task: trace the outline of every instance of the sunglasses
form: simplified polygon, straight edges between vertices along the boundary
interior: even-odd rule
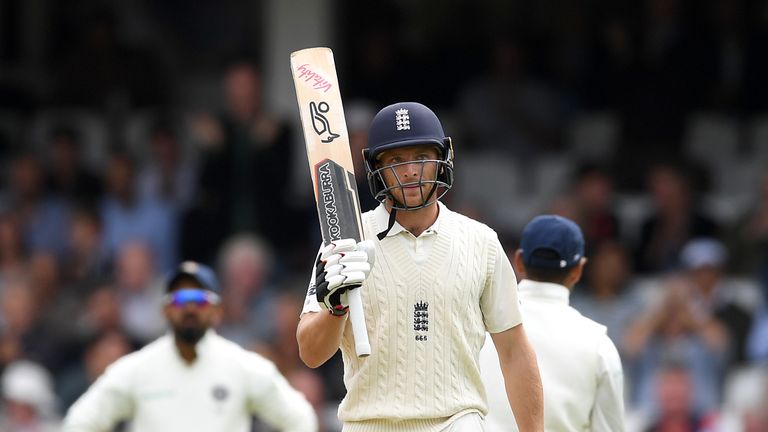
[[[220,297],[216,293],[206,290],[191,288],[182,288],[165,295],[164,302],[167,305],[171,305],[177,307],[181,307],[191,303],[195,304],[197,306],[201,306],[215,305],[220,303]]]

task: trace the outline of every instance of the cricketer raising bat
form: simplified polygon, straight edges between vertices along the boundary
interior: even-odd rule
[[[346,124],[332,50],[324,47],[315,47],[292,52],[290,59],[299,108],[323,241],[326,246],[333,240],[353,238],[359,243],[363,233],[361,221],[360,208]],[[356,352],[359,357],[369,356],[371,352],[359,289],[348,290],[349,312]]]

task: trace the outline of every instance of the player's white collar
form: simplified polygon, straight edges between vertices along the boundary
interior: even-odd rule
[[[384,231],[387,227],[389,220],[390,213],[386,210],[386,206],[381,202],[374,210],[374,221],[378,232]],[[439,206],[439,211],[438,216],[434,223],[428,229],[423,232],[427,233],[436,234],[440,232],[439,231],[440,222],[448,210],[442,202],[437,201],[435,205]],[[408,231],[396,221],[385,237],[394,236]]]
[[[535,298],[547,300],[559,303],[569,304],[570,291],[565,286],[553,283],[533,281],[528,279],[522,279],[518,285],[518,290],[521,300],[528,298]]]

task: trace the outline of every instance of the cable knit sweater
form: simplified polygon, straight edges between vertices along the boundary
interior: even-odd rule
[[[514,273],[494,231],[485,225],[454,212],[439,203],[440,208],[437,222],[417,238],[397,224],[382,241],[376,241],[376,263],[361,291],[372,354],[364,359],[356,357],[350,324],[345,330],[341,346],[345,368],[344,379],[348,392],[338,409],[345,431],[434,431],[442,429],[454,419],[468,412],[486,413],[487,407],[478,365],[478,356],[487,332],[498,333],[521,323]],[[363,215],[365,237],[371,239],[386,228],[388,217],[386,209],[382,206]],[[313,296],[308,296],[304,312],[320,310]]]

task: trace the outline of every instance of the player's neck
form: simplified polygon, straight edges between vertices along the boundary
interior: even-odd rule
[[[195,361],[197,356],[196,349],[196,344],[190,344],[176,339],[175,344],[179,353],[182,358],[187,364],[191,364]]]
[[[404,228],[414,236],[417,237],[436,222],[439,212],[439,207],[437,203],[435,203],[417,210],[398,210],[396,214],[396,221]],[[388,210],[391,211],[391,206],[388,206]]]

